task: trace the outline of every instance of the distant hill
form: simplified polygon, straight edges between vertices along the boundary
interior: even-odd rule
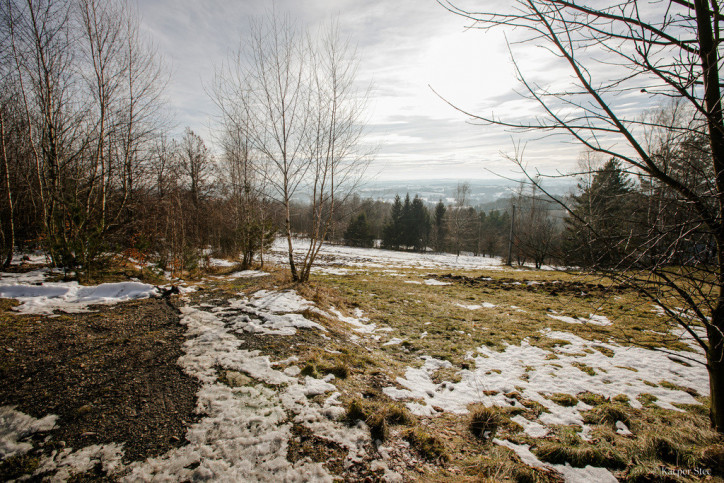
[[[435,204],[440,200],[447,204],[454,202],[457,185],[465,181],[455,180],[399,180],[395,181],[371,181],[364,184],[357,190],[361,198],[369,198],[392,202],[397,193],[402,197],[407,193],[412,197],[419,195],[427,204]],[[489,180],[469,180],[470,190],[468,197],[468,205],[487,209],[502,209],[501,202],[506,206],[509,201],[505,200],[513,195],[518,186],[518,182],[502,179],[491,179]],[[575,179],[551,179],[544,182],[544,187],[553,195],[564,195],[575,189]]]

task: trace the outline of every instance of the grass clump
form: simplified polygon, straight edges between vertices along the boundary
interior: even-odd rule
[[[642,393],[637,396],[637,400],[645,407],[653,407],[655,406],[655,402],[658,398],[654,395],[647,393]]]
[[[474,436],[486,442],[495,438],[498,428],[504,421],[499,409],[494,407],[476,406],[471,410],[470,415],[469,429]]]
[[[344,419],[349,425],[355,425],[359,421],[365,421],[368,417],[368,410],[365,406],[364,402],[359,398],[355,398],[347,403],[346,408]]]
[[[443,443],[440,439],[435,436],[428,433],[420,427],[417,427],[406,430],[402,435],[405,440],[409,442],[412,447],[415,448],[422,457],[431,461],[442,462],[446,462],[450,460],[450,456],[447,452]]]
[[[589,465],[599,467],[605,467],[615,469],[620,469],[625,468],[627,463],[625,457],[611,446],[599,443],[595,446],[589,445],[571,445],[566,442],[554,441],[546,441],[537,446],[536,453],[541,460],[554,464],[563,464],[568,463],[572,466],[577,467],[584,467]]]
[[[377,403],[365,402],[359,398],[353,398],[347,405],[344,419],[348,425],[355,425],[359,421],[364,421],[369,428],[371,437],[375,440],[384,441],[389,437],[389,425],[412,425],[417,421],[412,414],[405,408],[397,403],[387,403],[381,404]]]
[[[649,434],[646,438],[644,450],[653,459],[659,460],[669,464],[690,466],[698,464],[698,459],[690,449],[676,441],[661,434]]]
[[[454,368],[441,368],[434,372],[431,376],[432,381],[436,384],[439,384],[445,381],[448,381],[453,383],[457,383],[461,381],[462,377],[458,370]]]
[[[308,376],[314,378],[319,378],[320,374],[318,370],[317,366],[315,363],[309,362],[301,369],[300,374],[303,376]]]
[[[605,403],[609,401],[607,398],[599,394],[594,393],[588,391],[582,392],[576,395],[577,399],[582,402],[591,406],[598,406]]]
[[[603,346],[597,345],[592,345],[593,348],[598,351],[604,355],[608,357],[614,357],[615,353],[612,349]]]
[[[566,407],[570,407],[574,406],[578,404],[578,399],[574,396],[564,393],[553,393],[555,394],[548,395],[547,398],[552,401],[561,406]]]
[[[597,374],[594,368],[583,363],[579,362],[574,362],[570,364],[590,376],[594,376]]]
[[[678,385],[665,380],[659,381],[659,386],[671,390],[679,390],[685,392],[689,394],[693,397],[697,397],[701,395],[695,389],[683,386]]]
[[[562,480],[557,473],[547,468],[531,467],[521,462],[518,456],[510,449],[496,445],[492,445],[476,460],[470,466],[477,481],[486,482],[513,481],[523,483],[560,483]]]
[[[607,402],[599,405],[588,411],[582,413],[583,419],[585,423],[603,425],[614,427],[617,421],[620,421],[628,426],[631,422],[628,412],[632,409],[618,403]]]

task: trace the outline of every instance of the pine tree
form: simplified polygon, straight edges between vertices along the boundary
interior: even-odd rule
[[[401,237],[401,226],[403,206],[399,195],[396,195],[391,211],[390,218],[383,228],[383,237],[382,235],[383,247],[391,249],[399,249]]]
[[[632,218],[632,182],[622,170],[620,161],[613,157],[595,174],[589,186],[578,185],[582,192],[573,199],[572,215],[567,218],[566,238],[568,262],[584,266],[612,267],[620,263],[624,255],[624,246],[631,232],[630,222]]]
[[[402,209],[401,221],[399,226],[400,240],[400,245],[408,249],[414,245],[415,239],[415,220],[413,219],[412,204],[408,193],[407,192]]]
[[[357,247],[373,247],[373,238],[368,225],[366,214],[364,212],[359,214],[357,218],[351,221],[346,230],[344,236],[345,243],[350,246]]]
[[[431,226],[429,213],[422,200],[416,195],[411,205],[410,212],[410,245],[417,251],[424,251],[427,246]]]
[[[434,249],[438,252],[443,252],[445,245],[445,238],[447,233],[447,229],[445,221],[446,212],[446,208],[441,199],[435,207],[434,218]]]

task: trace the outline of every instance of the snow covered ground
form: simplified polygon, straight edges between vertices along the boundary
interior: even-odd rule
[[[583,402],[571,407],[560,405],[545,397],[554,394],[574,395],[584,392],[592,392],[609,398],[622,394],[628,397],[633,408],[643,407],[637,398],[644,393],[656,396],[655,404],[667,409],[678,410],[673,404],[700,404],[690,394],[682,390],[651,386],[643,381],[657,382],[665,380],[678,386],[693,389],[702,395],[708,393],[708,374],[702,363],[687,367],[673,361],[667,353],[636,347],[626,347],[604,342],[590,342],[567,332],[545,331],[544,336],[570,342],[551,351],[527,344],[509,345],[502,353],[484,346],[466,357],[474,363],[474,369],[459,370],[461,381],[456,383],[446,381],[436,385],[432,380],[432,374],[439,369],[452,367],[450,362],[423,356],[424,363],[421,368],[408,368],[404,378],[398,378],[396,382],[404,388],[388,387],[383,392],[394,399],[408,400],[407,406],[413,413],[423,416],[433,416],[438,411],[432,407],[459,414],[466,414],[468,404],[481,402],[488,406],[520,406],[519,401],[506,395],[517,391],[526,399],[538,402],[547,409],[536,421],[528,421],[521,417],[515,420],[533,437],[545,436],[542,425],[578,425],[586,435],[581,412],[592,408]],[[688,352],[680,355],[689,358],[696,355]]]
[[[384,456],[369,454],[371,435],[363,422],[351,428],[338,420],[344,413],[333,375],[320,379],[301,375],[294,357],[277,362],[256,350],[244,349],[243,333],[257,333],[255,327],[264,326],[266,320],[273,320],[275,332],[265,332],[277,336],[293,335],[298,328],[326,331],[322,326],[306,319],[298,312],[313,308],[313,304],[291,291],[281,292],[260,291],[252,296],[232,300],[230,306],[222,308],[182,306],[181,323],[186,326],[188,338],[179,365],[203,384],[198,394],[197,411],[202,417],[187,430],[189,444],[158,457],[124,467],[121,462],[123,447],[115,444],[94,445],[79,449],[67,448],[43,457],[36,474],[51,471],[61,482],[73,474],[86,471],[98,463],[112,474],[124,474],[124,481],[179,481],[188,480],[241,481],[333,481],[333,476],[320,464],[305,459],[295,463],[288,462],[286,454],[293,424],[302,425],[318,436],[346,449],[345,468],[361,461],[378,460],[375,467],[384,469],[387,481],[398,481],[400,476],[387,468]],[[0,409],[0,458],[28,451],[31,445],[20,440],[32,433],[49,430],[57,420],[51,414],[38,421],[6,406]],[[246,380],[247,384],[235,387],[220,382],[222,373],[233,370]],[[323,402],[315,402],[309,398],[324,394]]]
[[[323,324],[304,317],[309,310],[350,327],[350,339],[394,350],[405,341],[389,333],[394,329],[371,322],[360,308],[348,316],[333,307],[320,308],[292,290],[260,290],[249,295],[239,294],[225,306],[193,305],[186,297],[181,308],[181,323],[187,327],[187,339],[179,365],[202,384],[196,409],[201,418],[190,426],[187,433],[189,444],[154,458],[124,466],[122,444],[63,449],[43,457],[37,472],[50,471],[60,480],[99,464],[110,473],[124,474],[127,481],[223,480],[228,481],[332,481],[334,476],[321,464],[305,459],[292,463],[285,458],[294,424],[345,449],[345,468],[365,460],[384,470],[387,481],[398,481],[402,476],[393,470],[383,451],[372,451],[370,432],[362,422],[352,428],[339,421],[344,412],[334,375],[319,379],[302,375],[295,356],[281,360],[245,347],[245,338],[255,336],[288,337],[302,330],[313,331],[324,339],[329,331]],[[581,413],[592,408],[583,402],[568,407],[552,401],[551,395],[590,392],[606,397],[625,394],[634,408],[642,406],[636,399],[643,394],[655,395],[655,405],[678,411],[676,404],[699,404],[689,393],[676,388],[689,388],[701,394],[708,394],[708,375],[703,364],[680,364],[672,354],[604,341],[589,341],[569,332],[544,330],[542,336],[568,342],[547,350],[525,342],[497,351],[484,346],[467,354],[468,369],[454,368],[450,362],[423,355],[421,367],[409,367],[394,385],[382,389],[387,396],[404,402],[411,412],[426,419],[442,413],[465,414],[470,403],[500,406],[522,406],[510,393],[541,404],[546,410],[532,420],[520,415],[513,418],[531,438],[544,438],[552,425],[576,425],[585,441],[589,430]],[[49,314],[58,308],[68,312],[86,311],[90,304],[112,304],[120,301],[153,296],[157,289],[137,281],[85,287],[74,283],[42,283],[48,271],[43,269],[20,274],[0,274],[0,297],[17,298],[20,313]],[[321,251],[317,273],[352,275],[368,270],[390,272],[400,268],[504,270],[500,259],[439,254],[421,254],[325,245]],[[38,421],[7,406],[0,408],[0,458],[28,451],[27,435],[52,429],[58,419],[50,414]],[[528,466],[549,468],[562,474],[566,481],[616,481],[607,469],[542,463],[526,446],[498,439],[493,442],[513,450]],[[602,315],[574,318],[551,313],[548,317],[571,324],[571,331],[581,324],[608,326],[612,322]],[[433,374],[440,369],[454,370],[460,377],[458,382],[433,382]],[[235,387],[220,381],[228,370],[242,375],[246,383]],[[270,256],[280,263],[285,263],[284,244],[278,240]],[[244,271],[212,280],[266,276],[264,272]],[[493,303],[483,302],[473,305],[457,304],[467,310],[496,309]],[[703,362],[701,352],[687,352],[678,358]],[[435,279],[406,283],[450,285]],[[617,427],[623,435],[629,429],[620,421]],[[303,251],[305,242],[298,240],[296,246]],[[665,386],[650,383],[671,382]]]
[[[62,310],[70,313],[87,311],[90,304],[114,304],[121,301],[151,297],[159,292],[154,286],[137,282],[106,283],[95,286],[82,286],[75,282],[47,282],[40,285],[31,285],[20,283],[0,285],[0,297],[17,299],[22,304],[15,309],[20,313],[33,314],[52,314],[54,310]],[[37,276],[42,280],[42,273]]]
[[[330,267],[341,266],[356,270],[391,268],[448,269],[466,269],[470,270],[481,269],[503,269],[503,264],[500,258],[477,257],[465,255],[457,256],[452,254],[418,253],[368,248],[356,248],[339,245],[323,244],[316,263],[318,271],[329,273]],[[283,265],[288,263],[286,239],[278,238],[273,245],[270,257],[273,262]],[[309,249],[309,241],[305,239],[294,239],[294,252],[301,256]]]

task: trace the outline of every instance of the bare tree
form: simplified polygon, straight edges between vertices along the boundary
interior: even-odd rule
[[[526,193],[524,183],[521,183],[519,190],[513,201],[517,209],[514,231],[514,243],[519,264],[522,265],[527,258],[532,260],[536,268],[540,269],[552,252],[557,235],[557,226],[550,213],[550,201],[542,196],[536,184],[530,184],[528,193]]]
[[[33,203],[41,228],[39,238],[55,264],[70,267],[80,264],[87,270],[96,256],[103,252],[111,230],[121,228],[126,207],[141,165],[141,160],[159,120],[155,116],[160,105],[161,69],[154,52],[140,37],[136,14],[121,2],[40,0],[3,0],[3,27],[10,53],[11,77],[19,98],[24,120],[24,142],[29,148],[28,164],[34,175],[26,181],[34,199]]]
[[[470,114],[479,122],[535,131],[561,133],[572,137],[588,149],[620,160],[626,168],[665,188],[678,201],[668,207],[686,207],[694,217],[665,227],[666,234],[678,233],[678,242],[671,243],[652,226],[647,243],[628,253],[619,266],[628,270],[608,271],[611,276],[634,284],[656,303],[705,350],[710,383],[712,426],[724,433],[724,226],[721,215],[724,208],[724,119],[721,102],[720,48],[723,13],[718,2],[702,0],[668,0],[642,8],[640,2],[628,0],[604,7],[594,7],[566,0],[519,0],[510,5],[501,4],[498,11],[469,12],[448,2],[441,3],[445,8],[472,21],[474,28],[512,27],[529,35],[521,40],[544,45],[571,73],[572,84],[561,88],[539,85],[524,75],[522,66],[515,64],[518,75],[528,97],[542,107],[542,114],[531,122]],[[678,170],[671,170],[664,152],[647,145],[647,132],[663,130],[669,140],[667,150],[680,150],[688,138],[706,139],[698,158],[705,162],[708,183],[698,184]],[[687,104],[691,115],[687,122],[667,122],[662,119],[632,118],[621,100],[625,92],[628,103],[637,93],[642,101],[673,98]],[[668,253],[679,250],[682,242],[691,233],[708,234],[716,257],[711,263],[698,256],[689,257],[685,269],[670,270],[671,258],[648,256],[656,245]],[[686,315],[675,307],[685,307],[688,314],[706,329],[705,335],[698,332]],[[598,69],[597,57],[606,59],[605,69]]]
[[[284,227],[292,280],[308,281],[311,267],[328,232],[336,206],[343,193],[350,193],[357,176],[365,167],[363,157],[357,155],[357,147],[362,131],[361,117],[365,96],[357,93],[354,85],[356,65],[353,53],[348,44],[340,39],[338,29],[333,26],[318,39],[304,32],[287,17],[271,13],[254,23],[248,52],[239,51],[227,67],[218,73],[213,94],[225,117],[232,116],[260,160],[266,183],[270,188],[269,195],[283,206],[285,211]],[[312,200],[312,225],[310,231],[310,245],[299,259],[295,259],[292,225],[292,199],[301,190],[307,190]]]

